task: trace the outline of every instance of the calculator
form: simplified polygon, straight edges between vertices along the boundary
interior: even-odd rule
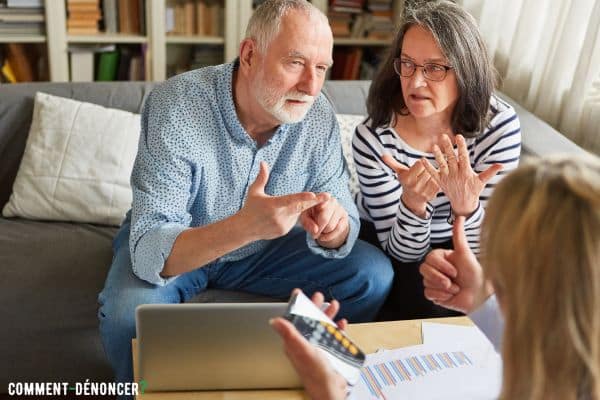
[[[320,348],[347,363],[357,368],[361,368],[365,360],[365,354],[336,326],[324,321],[320,321],[309,317],[293,314],[288,314],[284,317],[289,320],[296,328],[311,344]]]

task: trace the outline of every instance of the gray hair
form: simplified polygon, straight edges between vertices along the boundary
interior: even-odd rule
[[[428,1],[407,1],[402,23],[386,58],[381,64],[378,73],[371,86],[367,103],[367,108],[374,127],[386,126],[391,123],[392,112],[403,114],[408,112],[403,96],[400,81],[393,68],[393,59],[399,57],[405,33],[411,26],[419,26],[431,32],[443,53],[448,59],[456,75],[459,97],[452,116],[452,127],[454,131],[468,137],[477,137],[488,124],[488,112],[490,105],[490,98],[496,86],[497,78],[496,72],[488,56],[485,44],[473,17],[460,6],[448,0],[440,0]]]
[[[282,17],[291,11],[298,11],[303,13],[312,18],[317,18],[328,24],[327,17],[316,7],[306,0],[266,0],[255,10],[248,24],[245,35],[248,38],[254,39],[258,48],[261,53],[265,52],[268,46],[279,31]]]

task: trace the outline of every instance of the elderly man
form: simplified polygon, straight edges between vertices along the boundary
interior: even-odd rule
[[[130,342],[135,333],[134,310],[141,303],[182,303],[209,287],[238,290],[285,299],[295,286],[310,294],[318,290],[341,303],[340,315],[354,322],[372,320],[390,288],[393,273],[387,257],[374,247],[356,240],[359,228],[358,216],[347,186],[348,176],[340,146],[339,130],[331,106],[320,92],[328,69],[332,63],[332,34],[325,16],[305,0],[268,0],[255,11],[240,47],[239,57],[234,63],[200,69],[180,75],[158,86],[149,96],[142,114],[142,128],[138,152],[132,175],[133,206],[114,241],[114,259],[103,290],[99,296],[100,329],[105,349],[118,381],[130,381],[132,377]]]

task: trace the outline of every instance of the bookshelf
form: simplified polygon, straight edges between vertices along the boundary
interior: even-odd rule
[[[116,32],[110,33],[102,32],[81,34],[68,32],[68,15],[67,10],[69,6],[66,0],[45,0],[48,46],[48,50],[50,62],[50,79],[55,82],[66,82],[72,79],[70,71],[70,57],[74,49],[85,49],[86,45],[90,49],[113,45],[128,45],[145,46],[149,49],[152,41],[153,31],[151,21],[152,21],[154,0],[140,1],[139,6],[143,7],[145,31],[144,33],[120,33]],[[145,53],[143,62],[146,80],[153,80],[152,72],[158,60],[149,56],[150,49]],[[94,75],[91,71],[89,79],[83,78],[83,80],[92,80]],[[91,60],[90,69],[95,65]],[[97,6],[101,6],[99,1]],[[143,29],[138,26],[138,30]]]
[[[54,82],[65,82],[71,80],[70,65],[70,49],[76,48],[95,47],[101,48],[113,45],[117,47],[141,48],[145,74],[144,79],[150,81],[160,81],[169,77],[173,72],[172,65],[179,58],[194,58],[194,54],[200,54],[211,51],[218,55],[209,60],[213,63],[229,62],[237,56],[239,42],[243,39],[246,26],[253,12],[253,6],[258,0],[139,0],[139,7],[143,8],[142,33],[136,34],[114,32],[110,33],[102,32],[87,34],[73,34],[68,32],[68,14],[69,0],[44,0],[45,34],[4,36],[0,34],[0,45],[7,43],[23,43],[44,48],[47,55],[47,79]],[[167,32],[169,7],[173,8],[173,2],[221,1],[220,25],[218,34]],[[354,51],[353,62],[362,62],[364,55],[383,51],[391,42],[391,38],[341,37],[334,35],[334,53]],[[393,20],[395,27],[400,18],[404,0],[388,0],[393,6]],[[314,5],[327,14],[338,0],[311,0]],[[381,2],[387,0],[340,0],[343,2],[357,2],[362,9],[366,10],[370,1]],[[100,0],[100,9],[105,1],[122,1],[120,0]]]
[[[334,64],[328,79],[339,80],[354,80],[358,79],[367,80],[372,79],[379,64],[392,41],[402,16],[402,11],[404,7],[404,0],[320,0],[327,3],[327,10],[322,9],[328,16],[334,36],[334,49],[333,54]]]
[[[14,0],[10,1],[0,0],[0,83],[24,80],[44,80],[48,79],[47,37],[45,31],[45,17],[41,2],[37,0]]]
[[[372,79],[376,66],[391,43],[396,29],[400,22],[405,0],[309,0],[328,17],[334,34],[334,66],[329,75],[329,79]],[[368,27],[365,23],[362,29],[353,28],[359,16],[369,22]],[[241,16],[239,25],[245,27],[247,21],[250,17],[252,9],[243,11],[249,14]],[[336,20],[343,17],[342,26],[342,31],[336,30]],[[381,32],[371,35],[371,30],[377,31],[381,24],[385,25],[382,36]],[[263,0],[254,0],[253,3],[259,3]]]
[[[0,35],[0,45],[11,43],[38,44],[44,48],[48,55],[47,72],[49,80],[55,82],[71,81],[70,64],[70,54],[73,47],[85,48],[87,46],[93,48],[112,45],[121,46],[143,46],[143,54],[145,70],[145,81],[159,81],[167,78],[167,68],[171,47],[218,47],[221,54],[216,63],[233,60],[237,53],[237,46],[243,32],[240,28],[245,22],[240,22],[245,10],[251,9],[251,0],[219,0],[223,6],[220,34],[216,35],[167,35],[166,24],[167,3],[171,0],[137,0],[143,9],[142,34],[97,32],[82,34],[69,33],[69,0],[43,0],[44,8],[45,35]],[[97,2],[103,16],[103,4],[105,0]]]

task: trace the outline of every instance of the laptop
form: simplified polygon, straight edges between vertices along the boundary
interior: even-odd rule
[[[138,378],[146,382],[146,391],[185,391],[208,390],[301,388],[301,383],[284,352],[281,339],[268,323],[270,318],[284,315],[288,303],[191,303],[187,304],[151,304],[138,306],[136,310],[136,326],[138,346]]]

